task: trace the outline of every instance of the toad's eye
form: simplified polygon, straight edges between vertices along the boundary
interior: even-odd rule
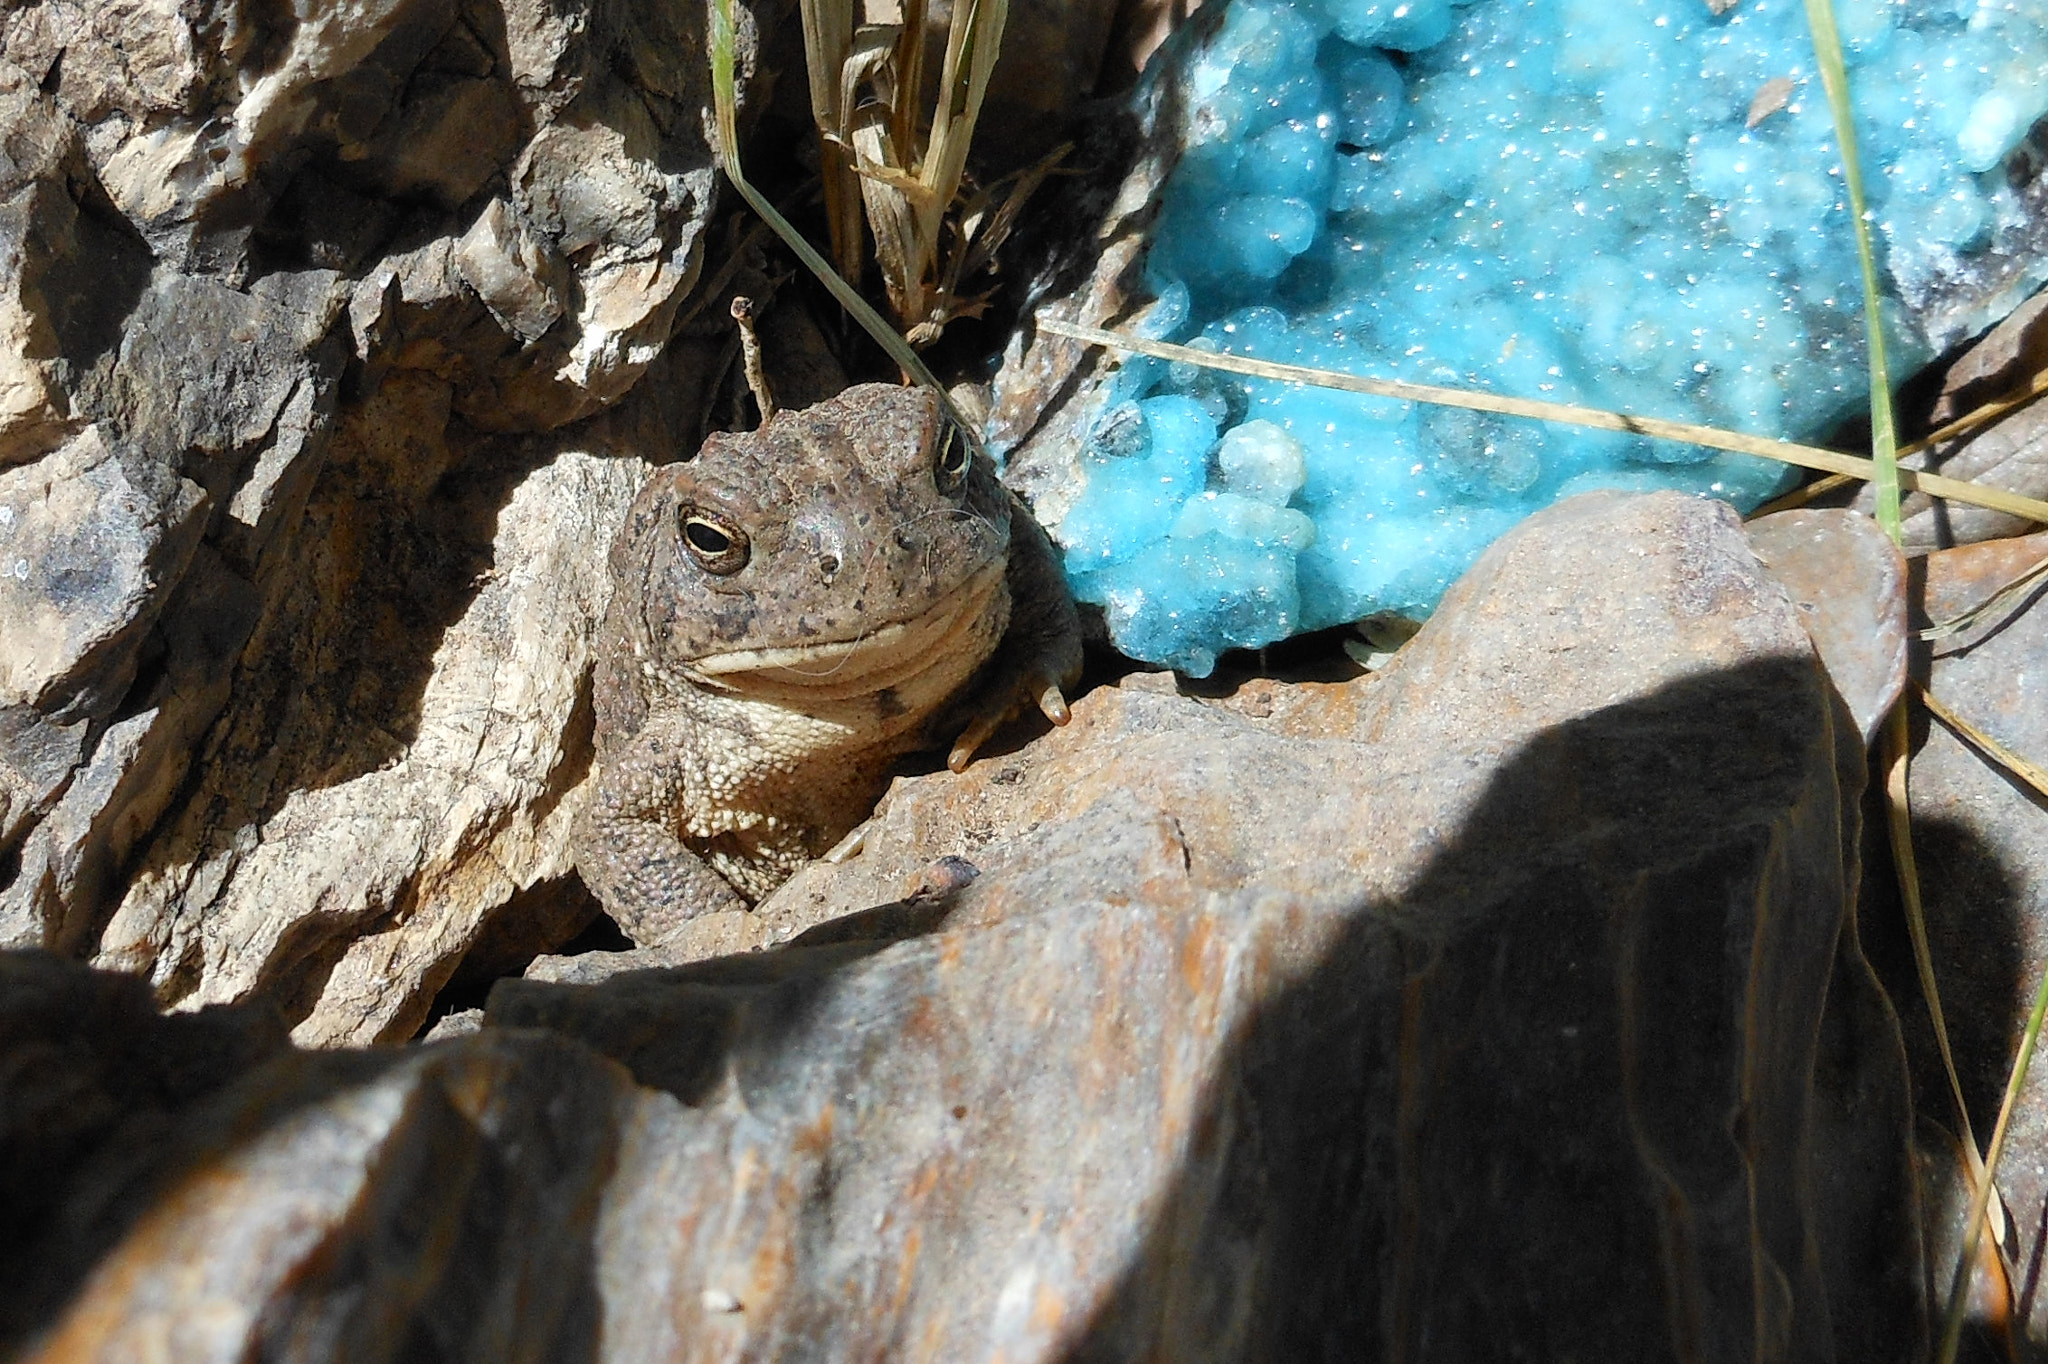
[[[935,456],[935,480],[940,490],[949,493],[957,490],[965,478],[971,459],[971,452],[968,442],[955,424],[946,419]]]
[[[736,527],[700,511],[686,508],[682,514],[682,538],[689,555],[704,571],[722,576],[737,572],[748,563],[749,547],[746,535]]]

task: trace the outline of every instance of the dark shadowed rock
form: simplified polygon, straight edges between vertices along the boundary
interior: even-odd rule
[[[1542,513],[1487,554],[1390,670],[1355,683],[1196,700],[1161,677],[1089,693],[1069,726],[967,769],[899,782],[857,859],[808,872],[763,911],[879,905],[777,950],[683,966],[500,983],[482,1031],[402,1055],[279,1058],[180,1123],[154,1177],[30,1358],[237,1357],[271,1348],[332,1360],[520,1339],[535,1356],[604,1359],[877,1357],[1203,1360],[1499,1357],[1917,1359],[1925,1343],[1897,1025],[1862,958],[1852,911],[1863,744],[1786,594],[1723,506],[1682,497],[1594,495]]]
[[[8,1285],[0,1341],[29,1344],[16,1358],[225,1361],[258,1356],[355,1361],[405,1356],[483,1360],[588,1358],[600,1301],[594,1241],[621,1139],[646,1107],[673,1109],[673,1100],[635,1090],[620,1069],[559,1038],[496,1033],[405,1055],[291,1052],[277,1030],[254,1032],[243,1010],[158,1020],[131,981],[12,956],[0,958],[11,992],[0,1015],[0,1044],[7,1059],[7,1171],[31,1187],[6,1186]]]
[[[1924,711],[1917,721],[1909,788],[1926,927],[1951,1043],[1977,1138],[1987,1142],[2035,991],[2048,965],[2048,799]],[[1926,643],[1916,670],[1934,697],[2013,752],[2042,765],[2048,751],[2048,585],[2039,584],[1967,630]],[[1930,1184],[1930,1262],[1944,1291],[1954,1265],[1969,1188],[1956,1133],[1961,1129],[1904,936],[1891,878],[1872,875],[1871,922],[1888,926],[1879,942],[1887,981],[1897,995],[1913,1060],[1923,1159]],[[2020,1295],[2041,1252],[2048,1217],[2048,1088],[2037,1063],[2017,1103],[1998,1183],[2011,1215],[2007,1260],[2019,1269],[2012,1293]],[[2048,555],[2048,533],[1935,552],[1920,562],[1915,606],[1919,624],[1946,622],[1985,602]],[[1995,1280],[1987,1280],[1980,1302],[2033,1337],[2048,1330],[2048,1313],[2037,1292],[2013,1304]]]
[[[0,1283],[0,1347],[13,1342],[56,1311],[73,1287],[150,1200],[168,1141],[205,1101],[287,1047],[283,1029],[261,1010],[218,1010],[187,1016],[160,1017],[146,987],[131,978],[89,970],[46,954],[0,952]]]

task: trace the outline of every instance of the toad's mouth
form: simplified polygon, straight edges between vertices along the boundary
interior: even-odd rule
[[[983,566],[922,613],[907,620],[879,625],[851,639],[737,651],[696,660],[686,668],[702,684],[764,700],[843,700],[901,686],[931,672],[947,661],[962,661],[962,649],[975,635],[1005,581],[1007,563],[1000,557]],[[981,661],[975,656],[961,672],[969,671]]]

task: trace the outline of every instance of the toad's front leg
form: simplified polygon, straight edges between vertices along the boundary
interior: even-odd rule
[[[954,708],[947,717],[958,733],[948,754],[948,766],[955,772],[963,770],[976,752],[1008,719],[1035,708],[1055,724],[1064,725],[1069,717],[1064,691],[1080,677],[1083,659],[1079,618],[1054,548],[1025,505],[1012,493],[1011,537],[1006,578],[1011,602],[1009,625],[994,654],[982,668],[964,705]]]
[[[604,758],[595,777],[590,798],[571,835],[571,851],[579,873],[620,929],[639,947],[663,946],[684,924],[706,913],[748,909],[746,899],[675,835],[676,810],[686,791],[685,747],[669,727],[656,720]]]

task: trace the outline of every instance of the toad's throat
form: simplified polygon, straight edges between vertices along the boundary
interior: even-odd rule
[[[990,622],[991,612],[1002,610],[994,601],[1005,585],[1006,561],[997,557],[961,583],[926,611],[908,620],[880,625],[849,640],[736,651],[696,660],[686,670],[704,685],[762,700],[842,700],[896,688],[936,672],[970,672],[982,659],[963,655],[978,644],[983,653],[1001,631],[1002,621]]]

